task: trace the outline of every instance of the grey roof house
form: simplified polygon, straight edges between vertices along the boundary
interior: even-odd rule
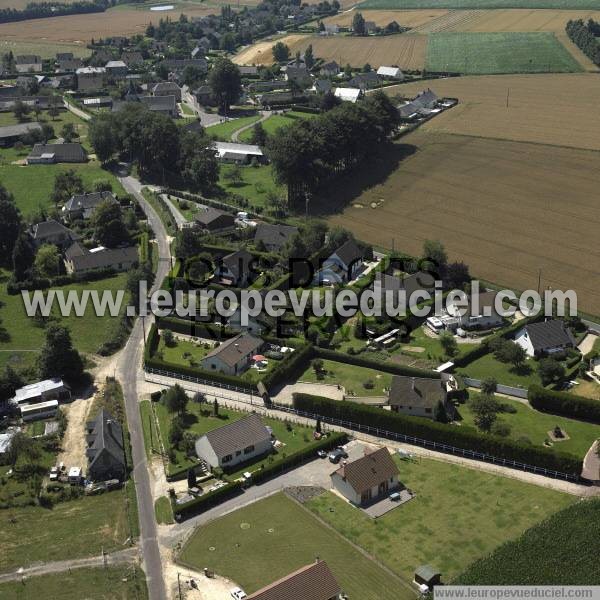
[[[252,273],[250,268],[253,262],[254,258],[247,250],[238,250],[222,257],[214,275],[219,279],[219,283],[236,287],[244,287],[248,283]]]
[[[67,272],[76,274],[105,269],[112,269],[116,271],[125,271],[131,269],[137,264],[139,260],[137,247],[133,246],[122,248],[108,249],[102,247],[90,250],[78,243],[73,243],[65,252],[64,264]]]
[[[343,244],[324,261],[321,267],[315,275],[314,282],[330,285],[350,281],[356,277],[363,265],[363,254],[354,239],[350,239]]]
[[[562,320],[557,319],[553,319],[542,322],[531,323],[523,327],[515,336],[515,342],[519,345],[524,348],[528,356],[535,357],[562,353],[568,349],[576,347],[576,341],[570,330]]]
[[[37,121],[32,123],[24,123],[13,125],[0,127],[0,146],[6,147],[11,145],[18,141],[23,136],[33,132],[41,132],[41,124]]]
[[[53,244],[63,249],[69,246],[74,242],[80,239],[80,236],[57,221],[52,219],[32,225],[29,231],[29,234],[35,246],[38,247],[44,244]]]
[[[103,408],[94,420],[87,423],[87,431],[86,440],[87,444],[86,455],[88,459],[88,468],[87,472],[88,478],[94,481],[101,481],[111,479],[125,480],[126,474],[126,461],[125,457],[123,433],[120,423]]]
[[[160,82],[151,87],[152,94],[155,96],[174,96],[177,102],[181,102],[181,88],[176,83],[172,82]]]
[[[90,218],[97,207],[104,202],[109,202],[113,204],[118,204],[115,195],[109,191],[104,191],[100,192],[94,192],[74,195],[68,200],[62,209],[66,220],[82,219],[86,220]]]
[[[203,369],[216,371],[231,375],[238,375],[246,371],[250,365],[252,356],[263,346],[263,340],[255,337],[247,333],[241,333],[223,342],[206,355],[201,361],[201,365]]]
[[[235,219],[233,215],[222,210],[211,207],[206,207],[206,208],[197,212],[194,218],[196,226],[212,233],[217,233],[227,231],[235,228]]]
[[[447,402],[447,391],[445,382],[440,379],[428,378],[419,378],[406,376],[394,375],[388,395],[388,404],[392,411],[407,415],[425,417],[433,420],[436,406],[441,402],[448,412],[453,412],[453,407]]]
[[[290,238],[298,232],[298,228],[292,226],[280,224],[259,223],[255,232],[254,243],[262,242],[268,251],[280,251]]]
[[[380,77],[375,71],[371,71],[366,73],[362,73],[355,76],[349,81],[348,85],[352,87],[357,88],[364,90],[376,87],[380,84]]]
[[[36,55],[17,55],[15,61],[16,69],[18,73],[37,72],[42,72],[43,62],[40,56]]]
[[[80,143],[44,144],[35,144],[26,160],[28,165],[37,164],[74,163],[80,163],[87,162],[87,155]]]

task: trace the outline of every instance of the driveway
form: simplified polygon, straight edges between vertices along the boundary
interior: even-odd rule
[[[600,337],[596,334],[592,333],[588,333],[583,339],[578,346],[578,350],[580,351],[582,355],[585,355],[592,351],[595,343]]]

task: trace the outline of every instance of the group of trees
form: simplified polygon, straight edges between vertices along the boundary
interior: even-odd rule
[[[514,410],[510,405],[499,402],[495,396],[497,383],[494,379],[490,378],[482,381],[481,393],[476,395],[469,400],[470,409],[473,414],[474,422],[476,426],[480,431],[503,437],[507,437],[510,433],[510,426],[505,422],[498,419],[499,414],[505,412],[514,412]]]
[[[569,37],[596,65],[600,65],[600,43],[599,39],[600,33],[600,24],[591,19],[586,23],[580,19],[578,20],[569,20],[566,26],[566,31]]]
[[[211,140],[203,133],[188,132],[180,128],[167,116],[151,112],[145,107],[137,103],[127,103],[120,111],[112,113],[103,113],[96,116],[90,121],[89,138],[99,159],[105,163],[116,155],[136,163],[142,174],[148,176],[160,176],[163,182],[180,177],[183,184],[194,190],[210,190],[218,181],[218,166]]]
[[[70,3],[38,2],[34,2],[28,3],[25,9],[6,8],[0,9],[0,23],[13,22],[33,19],[88,13],[103,12],[112,4],[107,0],[83,0]]]
[[[288,187],[288,200],[291,206],[297,206],[304,202],[318,187],[347,170],[354,168],[386,142],[399,121],[398,112],[389,98],[381,92],[377,92],[358,104],[345,103],[308,121],[295,123],[281,130],[269,139],[267,149],[277,180]]]
[[[368,35],[367,25],[362,13],[356,12],[353,17],[352,24],[353,35],[362,36]],[[392,21],[383,28],[377,27],[375,33],[387,35],[401,32],[407,30],[407,28],[402,28],[396,21]]]

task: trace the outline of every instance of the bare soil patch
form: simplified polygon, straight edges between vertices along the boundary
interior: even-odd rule
[[[367,181],[364,173],[348,178],[334,195],[348,207],[340,214],[330,217],[330,222],[353,230],[359,238],[380,246],[399,248],[412,254],[419,254],[425,239],[441,239],[452,258],[465,261],[476,276],[518,289],[536,289],[538,269],[542,268],[542,288],[577,290],[580,309],[600,315],[600,239],[597,234],[600,224],[600,215],[597,210],[597,191],[600,184],[600,153],[546,145],[521,143],[427,132],[422,129],[403,137],[402,143],[412,147],[413,154],[406,158],[383,180]],[[351,206],[356,201],[365,206],[381,197],[386,201],[376,209],[357,209]]]
[[[242,50],[232,59],[236,64],[245,65],[271,65],[274,61],[272,53],[272,48],[279,39],[284,43],[290,46],[298,41],[310,37],[303,35],[289,35],[282,38],[273,37],[252,45]]]
[[[57,459],[58,464],[63,462],[68,470],[71,466],[77,466],[81,468],[85,471],[87,465],[85,431],[85,425],[88,419],[88,414],[93,402],[91,398],[77,399],[70,403],[62,406],[62,410],[67,414],[68,424],[62,442],[62,449]]]

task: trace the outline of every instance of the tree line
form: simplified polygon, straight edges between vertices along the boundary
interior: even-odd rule
[[[79,14],[103,12],[112,4],[106,0],[94,0],[90,1],[79,1],[67,4],[63,3],[37,2],[29,3],[24,9],[20,10],[12,8],[6,8],[0,9],[0,23],[13,22],[41,18]]]
[[[376,92],[358,104],[344,103],[310,120],[295,123],[281,130],[267,141],[267,152],[272,162],[275,176],[278,182],[287,186],[289,206],[297,206],[321,186],[335,177],[356,167],[387,140],[399,122],[398,112],[388,97],[381,92]]]
[[[596,65],[600,65],[600,44],[598,38],[600,35],[600,24],[591,19],[586,23],[580,19],[578,20],[569,20],[566,27],[566,32],[569,37]]]

